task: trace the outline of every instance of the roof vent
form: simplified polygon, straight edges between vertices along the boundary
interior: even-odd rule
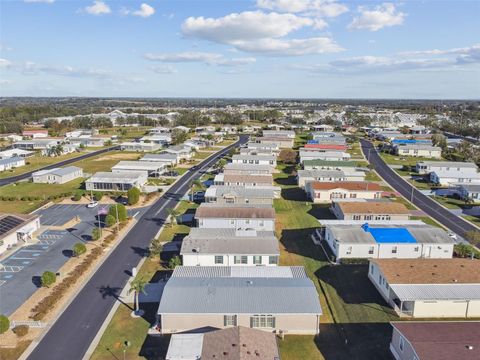
[[[453,282],[458,282],[458,280],[457,279],[453,279]]]
[[[247,280],[247,285],[253,285],[253,281],[251,280]]]
[[[242,344],[242,347],[246,347],[247,345],[246,344]]]
[[[224,351],[223,354],[224,356],[228,355],[228,352]]]
[[[234,343],[233,342],[232,347],[236,347],[238,345]]]
[[[471,345],[468,345],[465,347],[469,350],[473,350],[475,348]]]

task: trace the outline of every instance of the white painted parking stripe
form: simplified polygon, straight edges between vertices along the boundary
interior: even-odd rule
[[[14,256],[16,257],[11,257],[8,259],[15,260],[33,260],[36,258],[28,258],[18,257]]]
[[[20,251],[25,252],[39,252],[43,251],[42,249],[38,249],[34,250],[35,249],[23,249]]]

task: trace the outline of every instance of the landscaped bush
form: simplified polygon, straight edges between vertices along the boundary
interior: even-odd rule
[[[131,205],[137,204],[140,198],[140,194],[141,194],[139,189],[135,187],[130,188],[127,193],[128,200],[128,204]]]
[[[82,197],[82,193],[79,191],[78,191],[74,193],[73,197],[73,201],[80,201]]]
[[[94,228],[92,231],[92,240],[95,241],[99,240],[101,236],[101,232],[99,228]]]
[[[116,224],[116,219],[115,217],[111,215],[107,215],[105,219],[105,223],[107,227],[111,227]]]
[[[86,252],[87,248],[86,247],[83,243],[79,242],[80,243],[76,243],[73,247],[73,252],[74,256],[78,257]]]
[[[97,201],[100,201],[103,197],[104,193],[103,195],[103,192],[95,191],[97,192],[93,192],[94,199]]]
[[[369,263],[369,259],[357,258],[345,258],[340,260],[340,264],[345,265],[368,265]]]
[[[55,283],[56,279],[56,275],[54,272],[48,271],[46,271],[42,274],[41,279],[41,285],[44,287],[49,287]]]
[[[121,204],[114,204],[116,205],[111,205],[109,208],[108,215],[112,215],[116,220],[117,218],[117,212],[118,214],[118,221],[120,221],[121,222],[126,220],[128,216],[127,210],[125,206]]]
[[[10,327],[10,322],[8,318],[4,315],[0,315],[0,334],[2,334],[6,332]]]
[[[28,334],[29,328],[29,326],[27,325],[19,325],[12,329],[12,330],[18,337],[22,337]]]

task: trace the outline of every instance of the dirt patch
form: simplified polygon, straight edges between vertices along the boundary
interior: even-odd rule
[[[116,153],[118,154],[113,154],[105,155],[93,160],[93,161],[97,161],[116,160],[135,160],[139,158],[141,156],[137,153]]]

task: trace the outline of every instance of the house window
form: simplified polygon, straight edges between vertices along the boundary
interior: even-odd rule
[[[357,198],[357,194],[355,193],[351,193],[350,196],[350,198]]]
[[[404,349],[404,338],[402,337],[400,337],[399,342],[399,347],[400,351],[402,351],[403,353]]]
[[[235,220],[231,219],[230,222],[231,225],[234,225],[235,224]]]
[[[253,328],[275,328],[275,317],[271,315],[255,315],[250,318],[251,326]]]
[[[374,254],[374,248],[375,250],[374,246],[370,246],[369,249],[368,253],[370,254]]]
[[[235,315],[224,315],[224,326],[226,327],[233,326],[237,326],[237,316]]]
[[[269,263],[270,265],[275,264],[279,263],[278,262],[278,257],[276,256],[269,256]]]
[[[256,255],[257,256],[253,256],[253,261],[254,265],[261,265],[262,263],[262,256]]]
[[[260,221],[259,222],[259,226],[262,227],[264,226],[264,221],[262,220]]]
[[[226,198],[225,201],[227,204],[233,204],[235,202],[234,199],[235,198]]]
[[[352,253],[352,248],[353,247],[349,246],[346,251],[346,254],[349,255]]]
[[[414,247],[414,252],[418,252],[419,251],[419,247],[417,246],[418,247]]]
[[[392,254],[396,254],[398,249],[397,246],[393,246],[392,249]]]
[[[223,256],[215,256],[214,260],[215,264],[223,264]]]
[[[250,220],[246,219],[248,220],[245,220],[245,224],[250,224]]]
[[[234,264],[247,264],[248,262],[248,257],[246,256],[234,256]]]
[[[353,220],[361,220],[361,215],[354,215],[353,218]]]

